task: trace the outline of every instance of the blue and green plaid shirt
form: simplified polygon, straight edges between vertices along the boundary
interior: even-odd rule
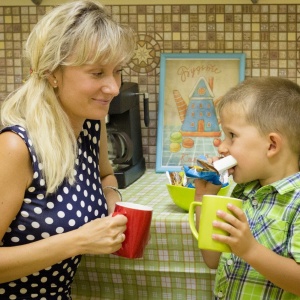
[[[249,183],[236,185],[231,196],[244,200],[243,209],[247,217],[249,225],[253,235],[259,243],[270,249],[279,255],[294,259],[298,264],[300,261],[300,172],[269,185],[261,187],[258,181],[254,181]],[[244,261],[232,253],[222,253],[217,272],[214,291],[216,299],[224,299],[228,300],[237,299],[258,300],[266,299],[287,300],[300,299],[300,297],[287,292],[276,286],[269,281]]]

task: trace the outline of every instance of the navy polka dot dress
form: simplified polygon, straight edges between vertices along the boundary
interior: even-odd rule
[[[33,146],[24,128],[17,126],[6,127],[2,131],[12,131],[19,135],[25,142],[30,152],[34,172],[31,186],[26,190],[23,202],[20,210],[0,242],[0,247],[8,247],[26,244],[58,234],[73,230],[94,219],[107,216],[107,205],[102,190],[98,167],[99,155],[100,122],[87,120],[84,124],[83,129],[78,139],[78,147],[79,151],[74,172],[76,180],[74,186],[65,181],[55,194],[45,196],[46,188],[41,171],[42,166],[37,160]],[[36,299],[40,300],[71,299],[71,284],[79,263],[81,256],[77,256],[65,260],[38,272],[11,282],[0,284],[0,299]]]

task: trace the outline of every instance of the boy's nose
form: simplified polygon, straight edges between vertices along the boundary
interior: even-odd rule
[[[224,139],[223,142],[222,140],[218,148],[218,153],[223,156],[226,156],[229,152],[228,148],[227,147],[225,141],[224,143]]]

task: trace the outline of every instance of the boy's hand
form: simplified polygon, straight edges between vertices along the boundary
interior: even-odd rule
[[[216,185],[205,180],[200,179],[196,179],[194,180],[195,190],[195,201],[199,201],[202,200],[203,195],[215,195],[218,193],[222,186],[220,185]]]
[[[246,216],[244,212],[239,208],[231,204],[228,204],[228,208],[234,215],[229,214],[223,211],[218,211],[217,216],[226,222],[213,221],[213,225],[215,228],[219,228],[229,233],[229,236],[217,235],[213,235],[213,239],[229,245],[233,253],[241,258],[246,257],[249,252],[258,243],[253,236],[250,230]]]

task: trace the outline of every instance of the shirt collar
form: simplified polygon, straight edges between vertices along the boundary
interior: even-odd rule
[[[300,172],[298,172],[294,174],[275,182],[271,184],[278,192],[278,193],[282,195],[298,189],[299,191],[300,189]]]
[[[262,187],[259,181],[257,180],[243,184],[240,184],[239,187],[243,192],[243,194],[247,197],[251,196],[252,195],[263,193],[264,193],[265,195],[266,191],[272,192],[271,191],[275,190],[281,195],[291,192],[295,190],[300,190],[300,172],[298,172],[294,174],[277,181],[268,185]]]

